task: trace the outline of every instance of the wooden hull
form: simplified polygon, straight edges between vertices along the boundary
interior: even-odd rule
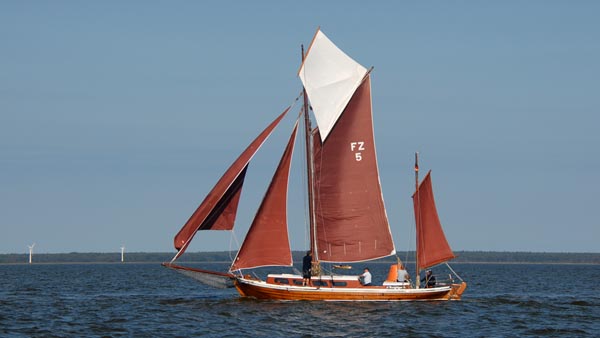
[[[463,293],[467,285],[465,282],[441,287],[422,289],[393,288],[382,286],[365,286],[357,288],[339,287],[320,287],[270,284],[266,282],[243,278],[236,278],[234,284],[241,296],[259,299],[278,300],[309,300],[332,301],[428,301],[451,300],[460,300]]]

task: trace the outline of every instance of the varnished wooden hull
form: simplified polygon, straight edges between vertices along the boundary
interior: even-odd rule
[[[315,287],[271,284],[266,282],[242,278],[237,278],[234,283],[241,296],[259,299],[278,300],[310,300],[333,301],[423,301],[446,300],[459,300],[467,286],[465,282],[448,286],[424,289],[389,288],[384,286],[368,286],[356,288]]]

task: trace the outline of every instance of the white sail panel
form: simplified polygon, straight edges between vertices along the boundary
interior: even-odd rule
[[[313,40],[302,65],[299,71],[299,76],[305,88],[318,124],[321,140],[324,141],[348,103],[355,91],[361,83],[368,70],[348,56],[327,38],[324,33],[318,30]]]

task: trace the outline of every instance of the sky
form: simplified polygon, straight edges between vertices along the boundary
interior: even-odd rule
[[[600,3],[593,1],[507,1],[498,1],[146,1],[0,1],[0,253],[25,253],[33,242],[37,252],[118,252],[123,244],[127,251],[174,252],[173,238],[224,171],[254,137],[295,99],[303,88],[297,76],[303,43],[307,47],[318,27],[345,52],[365,67],[372,67],[373,113],[382,188],[397,251],[415,250],[411,194],[414,188],[413,153],[419,151],[421,172],[431,169],[438,211],[449,242],[454,250],[565,252],[600,252],[600,221],[597,214],[600,186]],[[250,165],[234,233],[206,232],[197,235],[188,251],[235,250],[241,241],[287,140],[299,104],[289,114]],[[302,192],[289,196],[291,245],[296,251],[307,248]],[[301,179],[292,178],[291,190],[303,191]],[[292,175],[301,175],[303,162],[293,159],[300,168],[292,170]]]

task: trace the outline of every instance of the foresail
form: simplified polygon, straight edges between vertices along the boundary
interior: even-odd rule
[[[379,179],[372,119],[370,77],[368,76],[359,87],[326,140],[322,143],[316,133],[313,137],[315,178],[315,208],[317,247],[319,260],[331,262],[354,262],[380,258],[395,254],[395,249],[386,213]]]
[[[247,268],[251,268],[263,266],[292,266],[293,262],[289,242],[287,224],[287,194],[289,173],[298,123],[297,121],[291,136],[270,184],[243,243],[231,267],[231,271]]]
[[[418,268],[423,269],[449,260],[455,257],[447,241],[438,216],[435,204],[431,181],[431,170],[423,180],[413,197],[414,210],[415,214],[417,242]]]
[[[173,260],[177,259],[183,253],[198,230],[232,230],[234,223],[238,204],[248,163],[277,125],[285,115],[289,109],[289,107],[268,126],[262,132],[245,150],[234,162],[224,174],[185,224],[174,238],[174,245],[178,252]]]
[[[321,140],[325,140],[348,103],[367,73],[367,69],[348,56],[327,38],[319,29],[311,43],[299,72],[299,76],[305,88],[318,124]]]

